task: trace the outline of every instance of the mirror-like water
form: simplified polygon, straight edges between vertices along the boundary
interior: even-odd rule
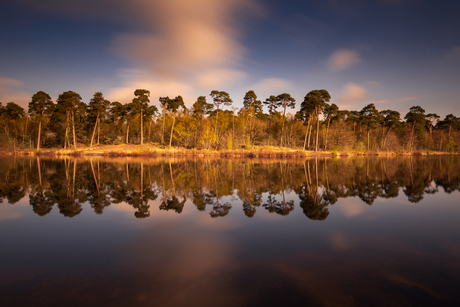
[[[201,306],[215,304],[221,306],[311,305],[316,306],[459,305],[460,297],[457,287],[460,283],[460,159],[456,157],[330,158],[299,160],[236,160],[214,159],[192,160],[170,159],[60,159],[1,157],[0,164],[0,306],[76,305]]]

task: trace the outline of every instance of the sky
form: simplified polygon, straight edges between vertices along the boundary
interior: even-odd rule
[[[55,100],[62,92],[71,90],[80,94],[84,102],[89,102],[95,92],[102,92],[107,99],[128,104],[134,97],[134,91],[139,88],[150,90],[152,104],[158,105],[159,96],[183,96],[188,108],[202,95],[211,103],[210,91],[216,90],[229,92],[235,108],[241,108],[246,91],[254,90],[260,100],[286,92],[296,98],[296,112],[308,91],[325,88],[340,109],[359,110],[373,102],[378,110],[390,109],[399,111],[404,116],[411,106],[419,105],[429,113],[436,113],[442,117],[450,113],[460,117],[460,0],[297,0],[167,0],[3,0],[0,7],[0,103],[15,102],[26,108],[34,92],[45,91]]]

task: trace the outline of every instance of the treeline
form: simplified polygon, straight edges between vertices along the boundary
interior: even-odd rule
[[[237,149],[265,145],[309,150],[366,151],[413,151],[422,150],[455,152],[460,144],[460,118],[450,114],[443,119],[435,113],[428,113],[418,105],[413,107],[403,116],[395,110],[377,110],[374,104],[369,104],[361,110],[340,110],[336,104],[330,104],[331,97],[326,90],[314,90],[308,93],[300,105],[300,110],[294,114],[287,111],[295,109],[296,101],[288,94],[272,95],[263,101],[259,100],[254,91],[248,91],[242,99],[243,107],[239,109],[232,107],[233,101],[227,92],[214,90],[210,93],[211,101],[200,95],[190,109],[186,107],[182,97],[159,97],[157,105],[150,102],[150,91],[143,89],[137,89],[131,102],[124,104],[117,101],[109,102],[101,92],[96,92],[88,103],[83,102],[80,94],[66,90],[54,103],[47,93],[40,91],[32,96],[27,111],[13,102],[0,103],[0,144],[4,149],[53,147],[68,148],[106,144],[141,144],[154,142],[165,145],[204,149]]]
[[[54,208],[67,218],[81,214],[84,204],[89,204],[96,214],[102,214],[107,206],[124,202],[133,207],[133,213],[138,218],[148,217],[153,206],[158,206],[160,210],[181,213],[186,205],[191,205],[201,212],[207,212],[212,217],[223,217],[231,211],[239,210],[251,218],[259,211],[266,210],[273,214],[288,215],[294,210],[300,210],[311,220],[325,220],[329,214],[329,208],[343,198],[358,198],[369,206],[379,199],[390,199],[403,195],[409,202],[418,203],[428,194],[438,193],[441,188],[448,194],[460,191],[460,160],[456,157],[418,157],[378,158],[370,157],[351,159],[314,158],[299,162],[288,162],[284,160],[270,160],[262,163],[251,160],[228,160],[214,159],[190,160],[140,159],[137,164],[130,160],[116,160],[114,164],[104,159],[62,159],[20,158],[10,156],[3,158],[0,168],[0,202],[16,203],[27,196],[34,212],[42,217],[49,214]]]

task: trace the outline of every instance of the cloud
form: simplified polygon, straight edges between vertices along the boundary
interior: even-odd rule
[[[134,97],[134,90],[138,88],[148,89],[150,92],[150,101],[154,104],[158,102],[158,98],[166,96],[173,97],[180,95],[184,98],[184,100],[188,105],[193,104],[195,98],[194,89],[192,86],[174,79],[169,79],[167,78],[163,79],[159,78],[155,79],[147,71],[139,69],[123,69],[118,72],[117,76],[121,80],[122,86],[109,89],[106,94],[107,99],[114,101],[118,101],[122,103],[126,103],[131,102]]]
[[[22,85],[24,83],[22,81],[14,79],[0,77],[0,101],[5,105],[9,102],[14,102],[18,104],[24,108],[27,108],[29,102],[32,95],[29,93],[18,91],[16,88]]]
[[[12,87],[18,86],[22,84],[22,82],[18,80],[6,78],[1,78],[0,76],[0,90],[8,89]]]
[[[239,67],[246,51],[238,41],[241,30],[241,23],[236,20],[236,13],[244,9],[257,11],[253,1],[233,0],[216,1],[212,0],[198,0],[191,2],[178,0],[162,1],[145,1],[137,0],[132,4],[150,14],[144,14],[139,17],[144,19],[142,31],[120,33],[115,36],[113,43],[113,50],[133,63],[139,73],[135,76],[131,76],[131,81],[120,88],[124,88],[136,84],[147,83],[162,90],[164,96],[170,85],[174,84],[177,90],[189,90],[189,95],[197,96],[199,91],[201,96],[211,90],[225,87],[223,90],[239,82],[247,76]]]
[[[257,0],[197,0],[193,1],[173,0],[164,1],[160,0],[103,0],[95,1],[85,0],[69,2],[54,0],[44,0],[39,3],[31,3],[21,0],[26,5],[49,13],[87,22],[91,19],[121,26],[123,30],[113,35],[110,50],[128,61],[129,65],[117,73],[122,76],[119,88],[112,88],[111,93],[126,93],[117,99],[130,101],[136,88],[144,87],[154,93],[161,92],[161,96],[171,95],[173,84],[177,85],[173,95],[193,96],[204,95],[215,89],[228,91],[232,87],[241,83],[246,77],[242,64],[247,50],[239,41],[244,30],[245,22],[265,15],[266,11]],[[130,70],[128,79],[126,75],[126,70]],[[185,89],[188,93],[180,92]],[[191,101],[184,100],[187,104]]]
[[[328,66],[330,70],[334,71],[338,71],[348,69],[354,66],[360,62],[361,61],[360,56],[356,51],[345,49],[338,49],[329,57],[328,62]]]
[[[357,101],[364,99],[367,95],[367,89],[362,86],[353,83],[349,83],[347,84],[346,84],[341,95],[337,101],[342,107],[346,107],[355,105]]]
[[[400,102],[405,102],[419,99],[425,97],[425,95],[421,95],[423,96],[412,96],[399,99],[393,100],[386,99],[375,101],[370,101],[364,103],[366,104],[372,104],[370,103],[377,104],[386,104]]]

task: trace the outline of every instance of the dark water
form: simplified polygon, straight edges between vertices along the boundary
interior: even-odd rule
[[[76,159],[48,159],[1,157],[0,166],[0,306],[312,306],[458,306],[460,299],[460,161],[457,157],[311,159],[307,160],[234,160]]]

